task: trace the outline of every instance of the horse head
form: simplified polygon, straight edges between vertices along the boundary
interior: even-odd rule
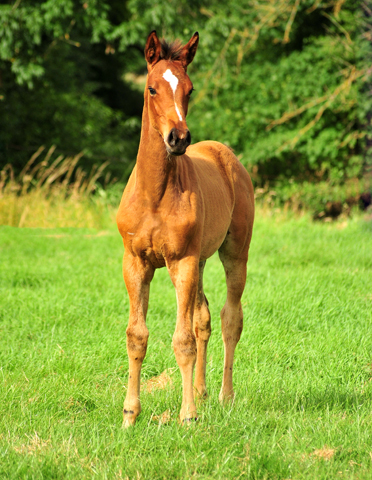
[[[162,136],[168,153],[176,156],[183,155],[191,142],[191,136],[186,121],[189,100],[193,89],[192,83],[187,74],[187,66],[192,62],[198,46],[199,36],[197,31],[184,47],[178,40],[170,44],[163,40],[159,40],[154,30],[148,37],[145,49],[145,56],[147,63],[148,73],[145,94],[145,106],[147,106],[150,122],[153,128]]]

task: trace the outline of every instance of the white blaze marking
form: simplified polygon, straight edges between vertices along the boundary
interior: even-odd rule
[[[173,94],[175,94],[178,83],[178,78],[174,75],[170,69],[167,69],[165,73],[163,74],[163,78],[170,83],[170,85],[173,91]]]
[[[175,101],[175,108],[180,121],[182,121],[182,117],[177,105]]]
[[[167,69],[165,73],[163,74],[163,78],[169,83],[172,89],[175,103],[175,106],[176,112],[180,121],[182,121],[183,120],[178,107],[175,100],[175,95],[178,84],[178,78],[174,75],[170,69]]]

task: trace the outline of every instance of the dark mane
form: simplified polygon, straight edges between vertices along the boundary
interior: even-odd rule
[[[160,40],[161,46],[160,60],[161,59],[175,61],[180,59],[183,46],[181,41],[177,39],[175,41],[168,43],[166,40],[162,39]]]

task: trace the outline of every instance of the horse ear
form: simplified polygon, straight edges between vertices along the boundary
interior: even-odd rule
[[[181,61],[186,71],[188,65],[191,63],[195,55],[198,45],[199,39],[199,35],[197,31],[185,46],[183,47],[181,55]]]
[[[149,66],[150,65],[155,65],[155,64],[159,59],[161,51],[161,45],[159,40],[156,34],[156,32],[154,29],[149,35],[147,39],[146,46],[144,51],[146,60]]]

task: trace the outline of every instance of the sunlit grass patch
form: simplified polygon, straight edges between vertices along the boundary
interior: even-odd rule
[[[236,353],[234,370],[235,402],[223,408],[218,401],[223,370],[223,351],[219,315],[226,293],[223,269],[216,255],[207,261],[205,273],[205,290],[212,314],[212,333],[207,354],[207,386],[209,397],[197,405],[199,421],[185,429],[178,422],[183,383],[171,348],[176,315],[175,292],[166,269],[157,270],[152,284],[147,322],[150,334],[148,348],[142,371],[142,411],[134,428],[127,431],[121,429],[123,403],[126,391],[128,368],[125,333],[129,308],[122,275],[122,241],[115,229],[58,229],[0,228],[0,478],[65,478],[180,479],[189,478],[310,479],[347,478],[370,479],[372,474],[370,433],[372,428],[372,288],[372,224],[361,217],[348,218],[340,230],[340,223],[315,223],[307,216],[285,216],[274,212],[264,215],[258,210],[250,254],[247,283],[243,298],[244,328]]]

